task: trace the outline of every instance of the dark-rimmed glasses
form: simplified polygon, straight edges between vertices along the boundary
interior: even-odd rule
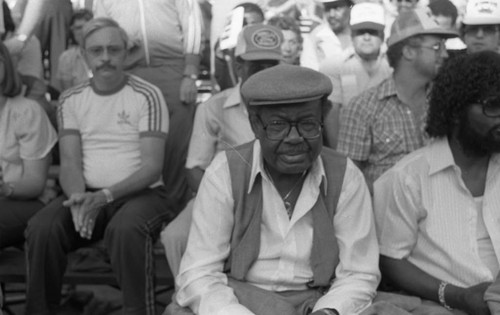
[[[483,113],[485,116],[493,118],[500,117],[500,96],[495,96],[487,98],[477,102],[481,104]]]
[[[295,127],[300,136],[306,139],[313,139],[317,138],[321,135],[322,125],[320,121],[313,119],[306,119],[298,121],[277,120],[273,120],[267,124],[264,123],[259,115],[256,115],[263,127],[266,133],[266,137],[270,140],[282,140],[286,138],[289,134],[292,127]]]

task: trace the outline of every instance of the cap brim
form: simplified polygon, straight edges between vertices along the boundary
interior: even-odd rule
[[[351,30],[369,29],[372,30],[383,31],[385,28],[385,26],[381,24],[373,22],[361,22],[363,23],[359,23],[351,25]]]
[[[280,61],[284,58],[282,56],[275,53],[263,52],[248,52],[250,53],[245,53],[238,56],[244,60],[250,60],[248,61],[257,60],[276,60]]]
[[[390,36],[387,41],[387,46],[391,46],[408,38],[419,35],[433,35],[445,38],[445,39],[457,37],[460,35],[455,31],[451,30],[447,30],[440,28],[435,28],[431,29],[415,31],[410,30],[410,32],[402,32],[396,36]]]
[[[319,96],[300,98],[287,99],[279,100],[267,100],[263,101],[255,100],[250,100],[248,105],[251,106],[259,106],[274,105],[287,104],[302,103],[320,99],[326,95],[319,95]]]
[[[472,18],[465,16],[463,20],[462,21],[463,24],[470,25],[500,25],[500,17],[472,17]]]

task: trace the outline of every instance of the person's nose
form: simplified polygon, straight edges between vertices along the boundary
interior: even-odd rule
[[[286,142],[300,142],[304,140],[304,138],[303,138],[298,130],[298,129],[297,125],[292,125],[290,128],[290,130],[286,138],[285,139]]]

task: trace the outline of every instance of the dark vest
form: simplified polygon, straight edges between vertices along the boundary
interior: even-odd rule
[[[252,190],[248,193],[252,164],[254,141],[226,151],[230,173],[234,202],[234,225],[232,233],[230,254],[225,266],[225,271],[236,280],[244,281],[248,271],[257,258],[260,250],[260,243],[262,207],[262,179],[260,175],[255,181]],[[342,187],[347,161],[346,157],[328,148],[323,148],[320,156],[324,165],[327,183],[327,192],[325,197],[324,182],[321,183],[320,192],[318,199],[312,208],[313,224],[313,241],[310,262],[313,273],[313,281],[307,285],[311,287],[328,287],[335,276],[335,269],[339,262],[338,253],[338,245],[333,226],[333,219]]]

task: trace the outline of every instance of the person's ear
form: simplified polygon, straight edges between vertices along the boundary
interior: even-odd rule
[[[405,45],[402,50],[402,58],[408,60],[414,60],[417,54],[417,49],[414,47],[407,45]]]
[[[251,128],[254,134],[257,139],[260,139],[261,134],[262,130],[262,126],[260,121],[258,118],[256,113],[249,113],[249,119]]]

